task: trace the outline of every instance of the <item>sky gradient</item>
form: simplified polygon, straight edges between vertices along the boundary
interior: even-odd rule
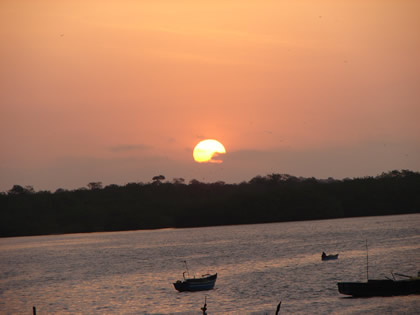
[[[14,184],[34,186],[35,190],[76,189],[94,181],[121,185],[131,182],[150,182],[153,176],[162,174],[169,180],[182,177],[206,182],[221,181],[236,183],[271,173],[286,173],[297,176],[325,178],[373,176],[392,169],[420,170],[420,1],[404,0],[283,0],[215,0],[211,1],[175,0],[86,0],[82,1],[28,0],[2,0],[0,6],[0,191],[9,190]],[[222,157],[223,163],[195,163],[192,156],[193,147],[202,139],[217,139],[225,146],[227,154]]]

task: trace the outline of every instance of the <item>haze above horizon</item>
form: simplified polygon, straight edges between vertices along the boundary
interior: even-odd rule
[[[103,1],[3,0],[0,5],[0,191],[10,190],[13,185],[31,185],[37,190],[74,189],[98,180],[106,185],[150,180],[161,173],[168,179],[181,178],[210,182],[220,180],[231,184],[250,180],[253,176],[280,173],[316,178],[372,176],[394,169],[420,170],[420,36],[420,2],[407,0],[382,0],[258,1],[254,0],[208,1],[177,0]],[[218,139],[226,148],[227,154],[222,157],[223,163],[195,163],[192,156],[194,146],[202,139]]]

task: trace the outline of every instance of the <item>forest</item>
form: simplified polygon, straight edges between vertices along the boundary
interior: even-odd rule
[[[73,190],[58,189],[54,192],[46,191],[35,191],[32,186],[15,185],[8,191],[0,193],[0,237],[110,231],[167,228],[179,228],[261,223],[338,218],[416,213],[420,213],[420,173],[407,170],[393,170],[374,177],[350,178],[339,180],[331,178],[327,179],[305,178],[284,174],[271,174],[264,176],[256,176],[249,181],[236,184],[228,184],[223,182],[205,183],[193,179],[187,184],[181,177],[165,182],[165,176],[157,175],[148,183],[129,183],[123,186],[113,185],[103,186],[101,182],[91,182],[85,187]]]

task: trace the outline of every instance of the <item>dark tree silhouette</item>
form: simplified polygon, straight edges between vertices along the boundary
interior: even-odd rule
[[[165,176],[161,175],[157,175],[159,176],[155,176],[151,179],[155,182],[153,183],[160,184],[164,179],[165,181]]]
[[[33,186],[28,185],[28,186],[23,187],[19,185],[14,185],[8,192],[8,194],[18,194],[33,193],[35,192]]]
[[[174,184],[178,185],[183,184],[185,183],[185,179],[183,178],[173,178],[173,184]]]
[[[102,189],[103,185],[102,186],[102,182],[91,182],[87,184],[87,187],[92,190]]]
[[[256,176],[249,181],[238,184],[227,184],[221,181],[206,183],[193,179],[186,186],[180,178],[163,184],[165,177],[161,175],[155,176],[152,183],[129,183],[123,186],[111,185],[102,188],[102,182],[93,182],[88,184],[89,190],[85,187],[73,190],[57,189],[54,194],[47,191],[35,192],[31,186],[14,185],[7,193],[0,194],[0,236],[9,236],[128,230],[173,227],[185,227],[289,221],[412,213],[420,213],[420,173],[407,170],[382,173],[378,176],[339,180],[332,179],[320,180],[313,178],[299,178],[286,174],[271,174],[264,176]]]

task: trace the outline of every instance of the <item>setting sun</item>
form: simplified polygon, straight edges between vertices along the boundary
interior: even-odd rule
[[[210,139],[208,139],[200,142],[196,145],[193,152],[193,156],[195,161],[201,163],[221,163],[224,161],[215,159],[213,158],[218,154],[225,154],[226,152],[225,148],[224,147],[219,141]]]

